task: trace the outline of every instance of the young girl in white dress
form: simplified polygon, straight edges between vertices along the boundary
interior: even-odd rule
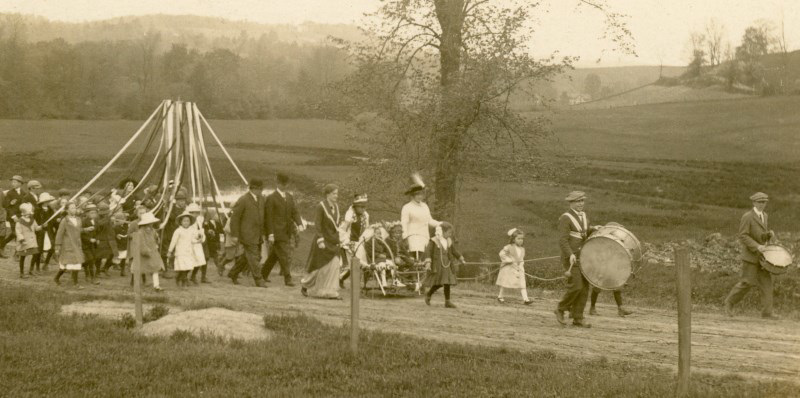
[[[189,213],[185,212],[177,217],[180,227],[175,230],[169,248],[168,256],[175,259],[173,261],[174,270],[177,272],[176,283],[179,287],[184,287],[188,286],[188,274],[198,265],[196,259],[194,249],[195,244],[202,241],[195,228],[191,228],[195,218]]]
[[[502,264],[497,279],[496,283],[500,288],[497,300],[501,303],[505,303],[504,294],[504,289],[519,289],[525,305],[529,305],[533,302],[528,298],[526,284],[526,278],[524,264],[525,253],[524,242],[524,231],[514,228],[507,232],[510,239],[510,243],[502,249],[499,254]]]

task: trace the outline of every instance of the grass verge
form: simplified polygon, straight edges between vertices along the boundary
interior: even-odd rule
[[[237,341],[225,343],[218,339],[178,332],[169,338],[147,338],[109,321],[95,317],[58,315],[59,307],[74,298],[64,293],[0,285],[0,364],[0,389],[9,396],[243,396],[539,396],[543,397],[596,396],[632,397],[673,395],[675,377],[672,372],[652,367],[634,366],[601,359],[589,361],[562,357],[549,352],[521,353],[511,350],[441,343],[387,333],[363,332],[361,352],[355,356],[349,353],[346,327],[331,327],[306,317],[265,317],[265,324],[278,335],[274,340],[248,343]],[[695,375],[692,394],[699,397],[790,396],[797,386],[784,383],[754,382],[735,377]]]

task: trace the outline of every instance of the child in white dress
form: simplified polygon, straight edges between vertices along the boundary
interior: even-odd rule
[[[181,226],[175,230],[169,247],[168,256],[173,259],[173,268],[177,272],[176,283],[179,287],[184,287],[188,286],[188,273],[193,270],[197,264],[194,250],[194,246],[198,241],[201,242],[195,228],[193,228],[194,218],[191,214],[186,212],[178,216],[178,222]]]
[[[529,305],[533,302],[528,298],[526,284],[526,278],[524,264],[525,253],[524,242],[524,232],[516,228],[512,228],[508,233],[510,240],[509,244],[504,247],[499,254],[502,264],[496,282],[500,289],[497,299],[499,303],[505,303],[504,294],[504,289],[519,289],[525,305]]]

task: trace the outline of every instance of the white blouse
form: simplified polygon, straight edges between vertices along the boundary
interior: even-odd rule
[[[423,252],[430,238],[429,228],[434,228],[440,226],[442,222],[434,220],[427,204],[421,202],[411,201],[402,207],[401,214],[401,223],[403,230],[403,237],[408,240],[409,247],[409,251],[414,252]]]

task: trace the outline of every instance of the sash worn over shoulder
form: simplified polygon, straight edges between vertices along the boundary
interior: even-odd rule
[[[562,214],[568,217],[573,225],[577,231],[571,231],[569,236],[579,239],[585,239],[587,235],[588,225],[588,217],[586,216],[583,217],[583,224],[581,225],[579,221],[569,212]]]

